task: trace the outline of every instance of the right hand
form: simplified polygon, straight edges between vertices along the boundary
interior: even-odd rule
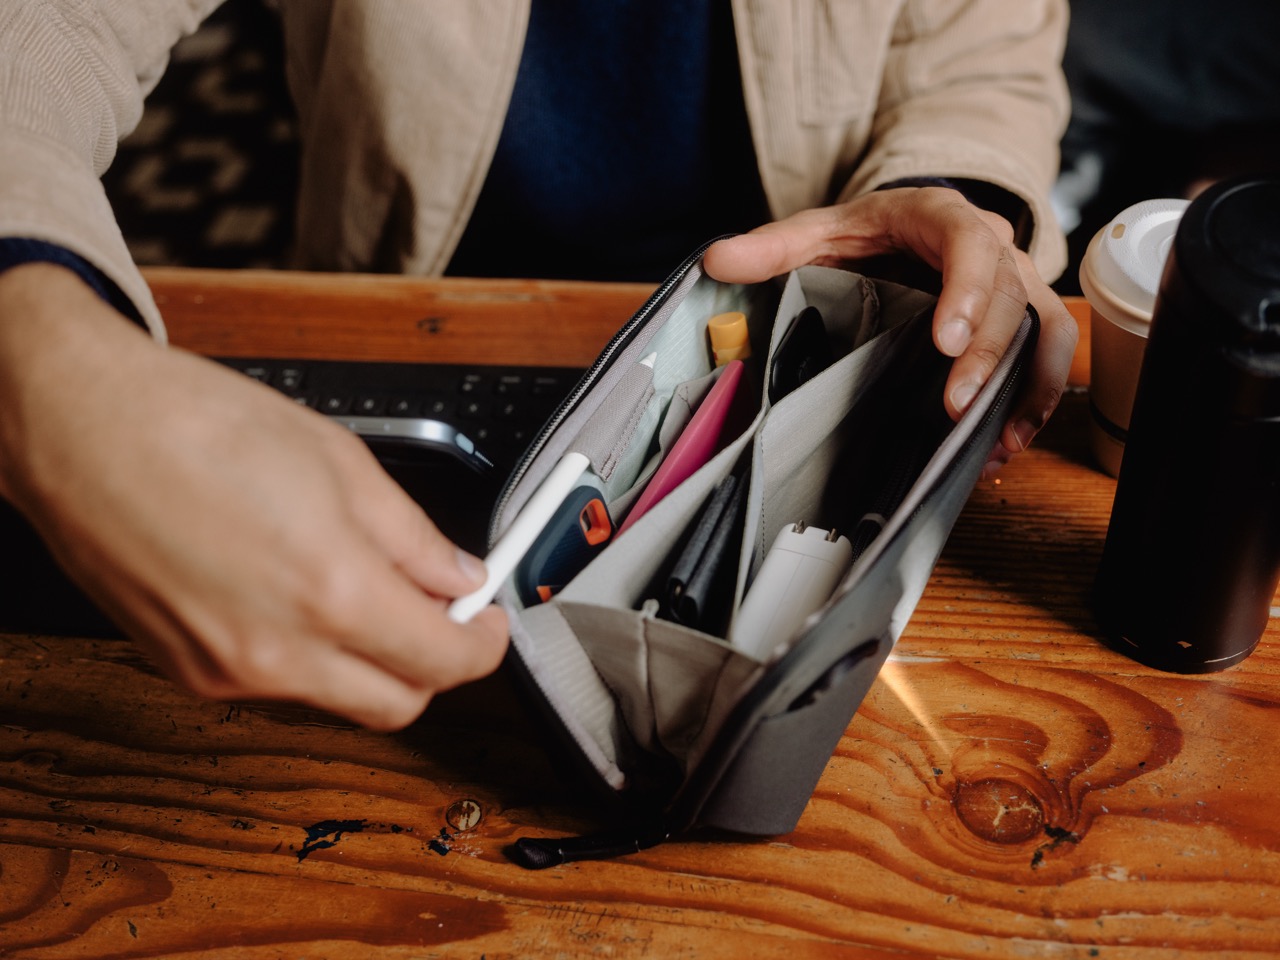
[[[160,346],[113,311],[68,270],[35,263],[0,274],[0,494],[13,501],[35,526],[65,570],[170,675],[201,695],[223,699],[266,698],[305,702],[377,729],[397,729],[415,720],[435,693],[490,673],[500,664],[508,637],[505,615],[493,606],[462,626],[445,616],[449,601],[481,586],[484,567],[445,539],[418,506],[387,476],[364,444],[348,431],[241,375],[184,351]]]
[[[871,192],[831,207],[807,210],[712,245],[704,256],[707,274],[725,282],[757,283],[809,263],[845,267],[870,257],[904,252],[936,269],[943,280],[935,311],[935,343],[941,352],[954,358],[943,400],[948,414],[956,419],[966,410],[999,363],[1019,327],[1029,302],[1040,316],[1040,332],[1024,388],[986,468],[988,476],[1017,452],[1024,451],[1055,409],[1063,393],[1078,337],[1077,325],[1064,304],[1040,276],[1027,254],[1013,246],[1013,228],[1004,218],[975,206],[954,190],[936,187],[908,187]]]

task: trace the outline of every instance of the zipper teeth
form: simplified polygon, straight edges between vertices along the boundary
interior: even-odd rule
[[[726,234],[706,242],[689,255],[654,291],[632,317],[613,336],[567,397],[561,403],[537,434],[509,477],[495,504],[489,523],[488,538],[490,545],[496,540],[500,521],[511,500],[513,492],[549,439],[577,403],[588,391],[598,377],[612,362],[614,355],[628,343],[638,328],[646,322],[673,289],[701,259],[706,250],[713,244],[733,234]]]
[[[1034,334],[1038,339],[1039,325],[1039,316],[1033,312],[1033,321],[1022,336],[1022,341],[1018,346],[1017,351],[1010,364],[1011,368],[990,408],[984,417],[979,429],[970,434],[962,447],[961,454],[966,453],[977,441],[977,435],[994,417],[1005,415],[1001,412],[1010,393],[1017,389],[1025,373],[1028,359],[1023,356],[1027,342]],[[957,457],[955,462],[962,458]]]

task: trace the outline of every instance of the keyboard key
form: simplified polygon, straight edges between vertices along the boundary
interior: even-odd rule
[[[274,385],[287,392],[296,392],[302,388],[304,379],[303,368],[291,365],[280,369],[274,380]]]

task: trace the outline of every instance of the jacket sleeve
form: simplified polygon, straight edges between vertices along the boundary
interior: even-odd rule
[[[1069,99],[1061,68],[1068,16],[1066,0],[905,0],[894,29],[879,92],[872,134],[867,151],[839,196],[845,200],[893,181],[923,177],[940,177],[988,182],[1024,200],[1035,222],[1028,250],[1044,277],[1057,278],[1066,263],[1065,242],[1048,198],[1058,167],[1058,146],[1069,115]]]
[[[155,337],[164,338],[163,326],[149,290],[129,256],[99,179],[114,158],[118,141],[133,129],[141,116],[143,99],[164,72],[172,45],[195,28],[221,0],[0,0],[0,236],[27,238],[63,246],[92,264],[114,283],[137,308]]]

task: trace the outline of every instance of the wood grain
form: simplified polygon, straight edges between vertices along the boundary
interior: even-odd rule
[[[898,648],[840,743],[796,832],[766,841],[700,834],[617,860],[526,873],[502,853],[516,836],[572,833],[598,825],[599,803],[575,790],[504,675],[443,696],[415,726],[397,735],[370,734],[314,711],[287,705],[211,703],[191,697],[157,675],[126,640],[0,634],[0,956],[35,958],[552,958],[584,956],[722,958],[1256,958],[1280,956],[1280,828],[1274,813],[1280,669],[1274,625],[1252,657],[1225,673],[1190,677],[1156,673],[1100,645],[1086,603],[1115,485],[1088,462],[1085,396],[1076,390],[1032,449],[975,491]],[[438,349],[466,315],[485,331],[519,316],[568,318],[558,336],[603,336],[645,296],[642,288],[538,287],[540,302],[503,285],[499,293],[382,279],[231,278],[168,274],[153,278],[178,341],[267,353],[305,342],[316,355],[352,350]],[[412,333],[417,315],[441,315],[446,336]],[[384,312],[400,318],[365,337],[360,323]],[[210,324],[197,337],[184,304]],[[511,334],[502,363],[530,338]],[[234,330],[266,319],[283,330]],[[283,301],[297,310],[271,321]],[[341,333],[327,340],[326,316]]]
[[[613,334],[651,294],[653,285],[527,280],[454,280],[441,284],[407,277],[265,271],[229,271],[153,268],[146,272],[174,343],[213,356],[337,357],[366,360],[588,366]]]

